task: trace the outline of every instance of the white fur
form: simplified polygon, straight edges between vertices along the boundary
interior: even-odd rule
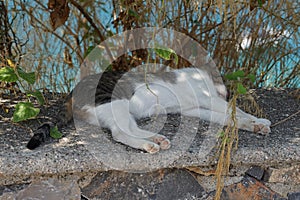
[[[168,149],[170,146],[170,140],[161,135],[140,129],[137,125],[135,119],[151,116],[157,114],[176,113],[180,113],[186,116],[197,117],[201,119],[224,125],[228,124],[230,118],[228,114],[228,103],[218,95],[217,89],[220,86],[215,86],[208,74],[204,71],[194,68],[187,68],[174,71],[177,78],[176,84],[169,82],[165,82],[159,79],[148,84],[149,90],[145,83],[137,84],[135,88],[135,92],[131,99],[122,99],[101,105],[94,108],[86,106],[83,108],[88,111],[89,115],[88,122],[92,124],[96,124],[110,129],[115,140],[135,148],[146,150],[147,152],[154,153],[162,149]],[[264,134],[269,134],[271,121],[265,119],[259,119],[251,115],[244,112],[237,108],[237,114],[238,128],[250,131],[255,131]]]

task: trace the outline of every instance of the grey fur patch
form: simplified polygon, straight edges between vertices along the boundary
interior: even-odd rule
[[[117,99],[130,99],[134,93],[137,85],[145,83],[151,84],[151,83],[159,81],[169,82],[175,84],[176,84],[176,73],[172,72],[147,73],[145,81],[145,74],[142,72],[104,72],[99,74],[91,75],[85,78],[77,84],[73,91],[73,95],[75,104],[74,105],[79,109],[86,105],[94,105],[96,106],[110,102]]]

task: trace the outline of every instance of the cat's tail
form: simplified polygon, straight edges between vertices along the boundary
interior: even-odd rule
[[[38,128],[33,136],[27,144],[27,148],[31,150],[35,149],[36,148],[42,144],[42,143],[46,141],[46,139],[50,138],[50,125],[46,123],[47,124],[44,124]]]
[[[73,98],[72,97],[72,91],[67,97],[59,112],[58,111],[57,119],[52,122],[46,123],[42,125],[35,131],[33,136],[27,144],[27,148],[31,150],[32,150],[38,147],[47,140],[51,138],[50,133],[50,129],[56,125],[59,130],[70,122],[71,122],[73,118],[72,109]]]

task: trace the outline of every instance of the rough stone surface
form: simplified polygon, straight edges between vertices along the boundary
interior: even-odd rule
[[[270,182],[279,182],[284,183],[293,182],[300,185],[300,164],[297,164],[299,165],[295,165],[287,168],[275,169],[273,169],[270,176],[268,180]]]
[[[185,170],[161,170],[155,172],[143,174],[136,173],[110,172],[103,172],[96,175],[90,185],[82,189],[83,195],[90,198],[103,199],[159,199],[164,200],[185,199],[192,196],[198,198],[202,197],[205,193],[202,187],[198,183],[192,175]]]
[[[13,125],[10,121],[12,110],[7,113],[0,112],[0,199],[12,199],[28,189],[50,183],[53,178],[59,180],[62,176],[72,180],[75,176],[75,186],[86,192],[101,188],[107,179],[113,181],[111,192],[107,190],[107,197],[122,186],[122,182],[128,181],[137,172],[143,175],[141,179],[135,178],[133,182],[126,182],[133,185],[139,180],[146,179],[150,185],[158,176],[159,170],[174,168],[174,170],[164,171],[165,176],[161,183],[155,182],[156,186],[155,195],[151,197],[151,187],[144,189],[142,183],[134,190],[128,189],[132,196],[145,194],[154,199],[159,199],[158,191],[168,190],[166,193],[173,193],[172,189],[167,187],[171,182],[176,184],[176,191],[185,191],[185,196],[177,197],[183,199],[209,199],[208,195],[213,193],[214,188],[213,177],[206,177],[189,173],[178,169],[190,166],[198,166],[204,171],[214,170],[216,165],[215,149],[211,147],[215,144],[216,134],[211,134],[207,131],[210,125],[206,122],[193,118],[182,117],[178,115],[160,116],[156,119],[145,119],[140,121],[140,125],[146,129],[159,130],[172,140],[172,148],[154,155],[150,155],[141,151],[132,149],[116,142],[112,141],[111,136],[108,132],[97,127],[80,124],[76,129],[69,127],[64,130],[65,137],[57,141],[51,141],[33,151],[26,149],[26,144],[30,137],[29,133],[40,124],[33,120]],[[226,185],[233,190],[238,186],[243,188],[245,181],[245,172],[256,165],[269,173],[268,179],[263,175],[264,182],[260,181],[261,173],[253,174],[251,178],[256,180],[251,188],[259,189],[258,185],[264,188],[266,199],[273,197],[280,198],[297,198],[300,191],[299,181],[300,145],[300,119],[298,114],[287,118],[299,110],[300,106],[299,100],[293,99],[286,90],[271,90],[257,91],[257,100],[263,109],[266,117],[274,123],[286,120],[271,128],[273,132],[267,137],[244,131],[239,131],[239,147],[233,154],[230,173]],[[42,122],[50,120],[57,112],[55,105],[41,111],[48,117],[39,119]],[[9,106],[10,102],[0,99],[4,106]],[[191,188],[185,187],[191,183]],[[114,195],[120,195],[117,191]],[[58,187],[54,184],[54,188]]]
[[[300,198],[300,192],[296,193],[293,193],[288,195],[288,200],[299,200]]]
[[[49,178],[51,179],[42,180],[34,182],[29,185],[25,186],[21,186],[25,188],[19,191],[15,189],[8,189],[8,187],[7,187],[3,189],[3,193],[1,197],[1,199],[13,199],[28,200],[32,199],[45,200],[71,199],[76,200],[80,200],[81,198],[81,192],[79,187],[76,181],[66,181],[57,179]]]
[[[289,196],[287,195],[289,194],[293,194],[299,192],[299,185],[292,182],[288,183],[273,183],[265,182],[265,185],[271,189],[271,190],[275,191],[285,197]]]
[[[284,198],[277,193],[271,190],[265,186],[265,185],[254,178],[247,176],[245,176],[240,183],[233,184],[224,188],[221,197],[221,199],[239,200],[242,199],[266,199],[279,200],[283,200]]]

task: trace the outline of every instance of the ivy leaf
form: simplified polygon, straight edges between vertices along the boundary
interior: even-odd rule
[[[4,67],[0,69],[0,80],[2,81],[11,82],[15,82],[19,80],[18,76],[17,75],[12,67]],[[22,69],[18,68],[17,71],[20,77],[29,83],[32,84],[35,82],[35,74],[34,72],[28,73],[24,72]]]
[[[40,110],[39,108],[34,108],[33,104],[29,102],[21,102],[17,104],[13,115],[13,122],[18,122],[26,120],[32,118],[36,117],[39,114]]]
[[[225,77],[226,79],[231,80],[238,80],[239,78],[243,78],[245,76],[245,72],[241,70],[238,70],[232,73],[226,74]]]
[[[18,76],[15,73],[13,68],[9,67],[4,67],[0,69],[0,79],[1,81],[10,82],[15,82],[18,80]]]
[[[33,72],[28,73],[24,72],[21,68],[18,68],[17,70],[20,77],[26,81],[30,84],[34,84],[35,82],[36,77],[35,79],[35,73]]]
[[[87,50],[86,51],[85,53],[84,51],[84,58],[85,58],[91,53],[94,48],[95,50],[95,46],[89,46]]]
[[[161,47],[156,47],[158,48],[154,48],[155,53],[159,55],[162,58],[166,60],[171,60],[172,58],[173,55],[175,59],[175,63],[178,64],[178,57],[174,50],[173,50],[169,48]]]
[[[43,95],[40,91],[36,90],[35,92],[27,92],[27,96],[31,96],[36,97],[36,98],[38,101],[40,105],[44,105],[45,101],[45,99]]]
[[[254,74],[250,74],[247,76],[251,81],[253,83],[254,83],[256,79],[256,76]]]
[[[62,138],[62,133],[59,131],[57,126],[56,126],[50,129],[50,136],[55,139],[58,139]]]
[[[237,92],[240,94],[246,94],[247,90],[241,83],[237,83]]]

